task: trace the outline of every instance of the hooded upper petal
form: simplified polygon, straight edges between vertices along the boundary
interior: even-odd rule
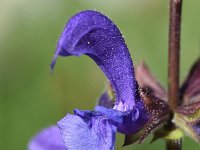
[[[66,148],[70,150],[114,150],[115,135],[116,131],[116,127],[112,125],[110,121],[104,116],[95,112],[87,111],[83,111],[75,110],[75,115],[68,114],[67,116],[62,119],[57,123],[60,129]]]
[[[77,14],[70,19],[66,25],[62,34],[58,42],[57,48],[55,54],[54,59],[51,66],[53,68],[55,62],[58,55],[63,56],[67,56],[71,55],[78,56],[85,54],[92,58],[102,70],[105,74],[109,80],[113,87],[116,95],[116,104],[115,108],[122,111],[132,109],[135,104],[135,92],[137,88],[136,86],[133,66],[131,58],[127,47],[120,31],[114,23],[107,17],[98,12],[89,10],[90,11],[84,11]]]
[[[33,137],[29,143],[28,148],[28,150],[68,150],[65,147],[63,140],[62,140],[60,132],[57,126],[51,126],[51,127],[44,129],[34,137]]]

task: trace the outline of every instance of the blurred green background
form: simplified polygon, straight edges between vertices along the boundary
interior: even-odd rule
[[[135,65],[142,60],[145,60],[155,75],[166,88],[167,80],[167,54],[168,32],[168,0],[103,0],[99,1],[95,0],[0,0],[0,149],[5,150],[26,150],[29,139],[36,133],[43,128],[56,123],[60,119],[65,116],[68,112],[72,113],[74,108],[87,109],[92,109],[96,102],[96,100],[103,90],[106,79],[98,67],[88,57],[84,56],[77,58],[73,57],[65,58],[59,58],[53,74],[51,76],[49,65],[52,59],[57,40],[67,20],[73,15],[81,10],[90,9],[98,10],[109,16],[118,26],[124,35]],[[183,80],[190,66],[200,54],[200,25],[200,21],[199,17],[200,11],[200,1],[194,0],[184,1],[183,14],[182,34],[181,69],[181,80]],[[123,136],[118,134],[116,148],[127,150],[136,149],[140,150],[145,149],[153,150],[158,149],[164,149],[164,143],[162,139],[150,145],[149,143],[151,136],[143,145],[132,145],[124,148],[120,148],[123,142]],[[183,150],[191,149],[194,150],[200,149],[200,146],[188,138],[184,138]]]

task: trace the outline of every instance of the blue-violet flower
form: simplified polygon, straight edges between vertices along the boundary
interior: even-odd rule
[[[200,143],[200,77],[200,59],[197,60],[180,89],[180,96],[181,102],[175,110],[172,118],[168,103],[168,99],[167,92],[151,73],[146,64],[142,63],[136,68],[136,80],[132,61],[127,47],[120,31],[114,23],[110,19],[99,12],[88,10],[79,13],[72,17],[65,27],[58,42],[54,58],[51,65],[52,70],[58,56],[79,56],[84,54],[92,58],[105,74],[109,81],[109,89],[102,94],[97,105],[93,111],[87,110],[81,110],[75,109],[73,114],[67,114],[64,118],[57,122],[57,126],[50,127],[44,130],[33,138],[29,144],[29,150],[113,150],[115,143],[115,136],[117,131],[125,135],[125,140],[124,145],[129,145],[139,140],[140,144],[150,133],[154,133],[153,141],[160,138],[174,140],[178,140],[182,137],[184,132],[196,141]],[[176,127],[170,129],[166,128],[166,125],[171,118]],[[171,137],[172,133],[179,133],[175,137]]]
[[[65,27],[58,42],[53,62],[51,63],[52,70],[58,56],[72,56],[70,55],[79,56],[84,54],[92,58],[105,74],[112,86],[116,97],[115,103],[113,108],[109,108],[102,106],[96,106],[94,111],[84,110],[86,111],[74,109],[74,115],[68,114],[57,123],[66,147],[68,149],[80,149],[84,150],[88,149],[99,150],[114,149],[115,135],[117,131],[124,134],[133,134],[141,130],[147,122],[149,118],[149,115],[142,101],[138,91],[138,86],[136,80],[135,80],[133,64],[127,47],[120,31],[114,23],[107,17],[96,11],[84,11],[77,14],[71,18]]]

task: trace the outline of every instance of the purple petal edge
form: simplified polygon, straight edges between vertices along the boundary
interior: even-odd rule
[[[65,147],[63,140],[62,141],[61,135],[57,126],[51,126],[49,127],[44,129],[40,132],[34,137],[31,140],[28,145],[28,150],[68,150]]]

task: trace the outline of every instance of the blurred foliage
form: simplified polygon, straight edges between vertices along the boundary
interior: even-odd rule
[[[67,20],[73,15],[81,10],[90,9],[98,10],[106,14],[116,23],[123,33],[135,64],[144,59],[156,76],[166,87],[167,83],[167,55],[168,33],[168,0],[150,0],[100,0],[102,1],[89,0],[0,0],[0,149],[9,150],[21,150],[25,149],[30,138],[41,129],[54,123],[63,117],[68,113],[72,113],[74,108],[85,109],[92,109],[95,104],[98,97],[104,89],[104,84],[106,80],[103,74],[92,61],[85,56],[78,58],[59,58],[53,74],[50,74],[50,70],[49,65],[52,59],[57,40]],[[200,12],[200,1],[194,0],[184,1],[183,14],[182,34],[181,69],[181,80],[186,75],[190,66],[200,54],[200,38],[200,20],[198,15]],[[164,148],[164,142],[161,140],[150,145],[148,139],[145,144],[139,145],[132,145],[121,149],[125,150],[138,149],[147,149],[152,150]],[[188,138],[184,138],[183,147],[186,150],[192,147],[193,150],[200,149],[199,145],[192,141]],[[123,136],[119,135],[117,139],[117,144],[116,149],[120,149],[123,142]]]

